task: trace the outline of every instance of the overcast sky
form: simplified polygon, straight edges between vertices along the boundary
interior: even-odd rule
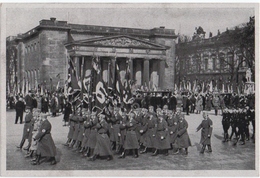
[[[144,6],[135,7],[115,8],[111,7],[107,8],[96,6],[90,8],[87,6],[77,6],[77,8],[71,8],[70,6],[66,6],[66,8],[55,8],[58,6],[46,7],[38,7],[28,8],[28,5],[22,7],[18,5],[14,8],[6,8],[6,36],[15,35],[19,33],[24,33],[38,25],[40,20],[44,19],[48,19],[51,17],[55,17],[59,20],[64,20],[69,22],[67,23],[94,25],[141,28],[150,29],[156,27],[164,26],[169,29],[175,29],[177,34],[179,33],[191,36],[194,32],[196,27],[201,26],[206,32],[206,38],[211,31],[215,36],[219,28],[222,33],[228,26],[230,28],[242,23],[248,22],[250,16],[254,16],[254,8],[246,8],[246,5],[239,8],[237,8],[226,6],[223,8],[214,8],[214,6],[201,8],[198,6],[194,8],[176,5],[172,6],[153,6],[151,9]]]

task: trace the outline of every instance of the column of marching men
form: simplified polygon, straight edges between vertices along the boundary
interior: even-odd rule
[[[176,113],[174,113],[165,105],[163,109],[157,108],[155,112],[153,106],[149,106],[149,109],[141,108],[132,109],[128,112],[124,109],[117,107],[108,106],[102,112],[98,114],[95,109],[91,112],[79,109],[74,113],[72,112],[69,117],[69,125],[68,140],[64,145],[75,151],[82,153],[82,157],[89,157],[89,160],[93,161],[98,157],[110,160],[113,158],[114,153],[118,154],[118,158],[125,158],[125,156],[131,155],[135,158],[139,158],[139,153],[142,154],[148,153],[152,156],[157,156],[158,154],[169,155],[169,149],[174,154],[179,154],[188,155],[188,149],[191,143],[187,130],[188,124],[180,110],[178,107]],[[200,124],[197,130],[203,129],[206,134],[202,134],[202,144],[207,142],[209,152],[212,152],[210,141],[212,130],[212,122],[208,117],[207,113],[203,113],[205,116],[202,124]],[[202,148],[201,152],[202,154],[206,148]]]
[[[182,112],[186,112],[189,116],[189,109],[193,113],[199,113],[203,110],[203,122],[198,126],[197,131],[201,130],[201,138],[200,142],[202,146],[200,153],[204,153],[207,146],[209,152],[212,152],[211,144],[212,126],[213,124],[205,109],[209,111],[213,105],[216,115],[218,115],[218,109],[221,109],[224,137],[223,142],[231,141],[234,135],[234,146],[240,141],[242,146],[251,138],[254,143],[255,135],[255,124],[254,95],[245,96],[241,95],[239,99],[235,93],[227,107],[223,99],[217,95],[212,98],[206,96],[210,102],[206,102],[204,109],[202,95],[196,96],[191,93],[188,97],[177,94],[175,100],[166,100],[171,102],[161,108],[157,105],[156,109],[151,104],[141,108],[134,108],[133,105],[130,111],[123,107],[108,102],[102,112],[98,112],[95,108],[90,111],[84,108],[76,109],[69,100],[65,97],[56,93],[44,95],[40,97],[30,93],[23,98],[21,94],[17,96],[15,106],[16,112],[15,125],[20,117],[20,123],[23,123],[23,112],[26,111],[23,134],[21,142],[18,148],[22,148],[27,138],[28,140],[28,146],[23,149],[28,151],[26,157],[31,157],[33,166],[39,164],[42,157],[50,158],[51,164],[56,164],[55,156],[56,154],[56,148],[51,136],[51,125],[46,116],[51,116],[55,117],[57,113],[62,111],[64,114],[63,118],[64,126],[69,123],[69,130],[67,143],[65,145],[82,154],[83,157],[87,157],[91,160],[104,157],[108,160],[112,159],[115,152],[119,158],[124,158],[128,155],[132,155],[136,158],[141,154],[147,153],[155,156],[159,154],[168,155],[170,150],[175,154],[188,155],[188,148],[191,144],[187,130],[188,124]],[[254,130],[250,138],[249,130],[250,122]],[[169,97],[175,97],[174,95]]]
[[[227,142],[232,140],[232,139],[234,135],[234,141],[233,145],[235,145],[240,141],[241,143],[239,144],[243,145],[252,138],[254,144],[255,140],[255,112],[254,108],[250,108],[249,106],[244,107],[246,108],[241,108],[233,109],[235,108],[230,109],[226,109],[223,111],[222,122],[224,134],[224,137],[223,142]],[[250,138],[250,133],[249,128],[251,122],[251,124],[253,129],[251,137]]]

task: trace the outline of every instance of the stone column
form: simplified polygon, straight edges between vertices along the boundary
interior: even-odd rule
[[[110,76],[109,82],[109,86],[112,87],[114,86],[115,81],[115,77],[116,63],[116,57],[112,57],[114,58],[111,58],[110,63],[109,67],[110,66],[109,78]]]
[[[129,58],[128,61],[129,64],[128,64],[130,68],[130,79],[133,80],[133,59],[131,58]]]
[[[160,60],[159,63],[159,87],[160,89],[164,89],[165,85],[164,87],[165,75],[165,60]]]
[[[150,80],[149,76],[149,72],[150,74],[149,69],[149,59],[144,59],[143,74],[143,86],[145,86],[149,87],[149,78]]]
[[[143,74],[142,69],[142,61],[138,60],[135,60],[134,63],[135,63],[135,67],[134,78],[136,80],[136,84],[138,85],[142,85],[142,80],[143,82],[142,77],[142,72]]]
[[[80,70],[80,64],[79,59],[81,59],[77,56],[73,56],[73,61],[75,65],[77,77],[79,78],[80,76],[80,72],[79,74]]]

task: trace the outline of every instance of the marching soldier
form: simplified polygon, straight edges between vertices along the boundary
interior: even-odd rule
[[[89,156],[93,156],[95,146],[96,146],[97,137],[95,136],[99,133],[97,133],[97,128],[98,118],[96,114],[96,112],[92,112],[91,115],[91,119],[89,123],[88,124],[89,129],[90,127],[90,132],[88,140],[86,144],[86,147],[90,148],[89,149]]]
[[[187,131],[188,126],[188,122],[185,120],[184,115],[180,114],[179,117],[178,124],[177,141],[178,145],[178,149],[180,149],[174,154],[178,154],[180,150],[181,151],[184,147],[185,151],[184,154],[187,155],[188,155],[188,147],[191,146],[191,142]]]
[[[140,129],[140,133],[143,134],[143,139],[145,148],[139,153],[143,154],[150,150],[147,149],[150,149],[155,148],[154,144],[155,138],[152,136],[155,135],[155,127],[157,123],[157,119],[155,115],[148,113],[147,114],[147,110],[143,110],[143,127],[141,131]]]
[[[197,133],[201,128],[201,138],[200,142],[202,145],[202,147],[200,153],[202,153],[203,154],[207,145],[208,149],[209,150],[207,151],[212,152],[211,145],[212,126],[213,124],[212,120],[208,117],[208,113],[204,112],[203,111],[203,116],[204,120],[202,122],[198,127],[197,129]]]
[[[168,134],[167,122],[165,120],[162,115],[158,117],[158,120],[155,126],[155,132],[153,136],[154,138],[155,136],[155,141],[154,145],[155,149],[156,149],[152,155],[152,156],[156,156],[158,154],[158,150],[162,150],[163,151],[165,156],[168,156],[168,150],[171,148],[169,139]]]
[[[231,115],[227,109],[225,109],[223,110],[222,123],[224,133],[224,137],[223,142],[227,142],[229,140],[229,136],[228,132],[230,125],[230,119]]]
[[[40,161],[41,157],[50,157],[51,165],[57,164],[56,163],[56,158],[55,160],[56,152],[56,148],[53,140],[51,134],[51,128],[52,128],[51,124],[47,119],[47,115],[43,115],[42,118],[42,123],[39,129],[39,131],[37,135],[32,139],[37,140],[38,140],[37,154],[37,158],[33,163],[32,161],[32,165],[36,165],[40,164]]]
[[[105,119],[105,115],[104,114],[100,114],[98,119],[98,123],[96,125],[97,130],[96,139],[96,144],[94,149],[94,153],[92,157],[88,160],[94,161],[95,160],[97,156],[101,156],[99,157],[105,156],[107,157],[107,161],[109,161],[113,158],[112,155],[113,154],[110,145],[110,140],[107,134],[108,132],[108,128],[109,126]]]
[[[63,145],[65,146],[69,146],[70,142],[71,143],[73,136],[75,128],[75,123],[74,118],[75,117],[74,114],[73,110],[71,114],[70,112],[69,119],[69,130],[67,138],[68,138],[67,142]]]
[[[22,149],[23,146],[26,139],[29,139],[30,132],[32,132],[31,127],[31,122],[33,119],[33,115],[29,107],[28,109],[27,107],[26,112],[25,121],[23,131],[22,139],[19,146],[17,146],[17,148]],[[28,141],[29,143],[29,140]]]
[[[232,129],[231,134],[229,140],[232,140],[233,134],[235,134],[237,140],[238,136],[237,128],[238,122],[238,118],[237,120],[238,115],[236,111],[237,110],[232,109],[230,116],[230,125]]]
[[[170,114],[170,112],[167,119],[168,127],[169,137],[170,143],[172,147],[174,154],[177,150],[175,149],[179,149],[177,147],[176,141],[177,137],[177,131],[178,127],[177,122],[178,124],[178,118],[177,120],[176,114]]]
[[[119,156],[119,158],[125,158],[125,151],[128,150],[132,150],[133,154],[133,157],[136,158],[138,157],[138,152],[139,146],[137,137],[135,129],[136,129],[137,123],[134,118],[135,116],[136,115],[132,112],[130,112],[126,124],[123,124],[126,130],[126,135],[124,143],[124,150],[122,154],[122,155]]]

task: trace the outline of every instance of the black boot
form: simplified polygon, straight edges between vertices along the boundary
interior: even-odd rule
[[[222,142],[227,142],[227,135],[228,134],[224,133],[224,138]]]
[[[39,165],[40,163],[41,155],[36,155],[36,160],[31,163],[33,165]]]
[[[147,152],[147,147],[145,147],[144,150],[140,151],[140,154],[143,154]]]
[[[97,156],[96,154],[92,156],[87,160],[91,161],[95,161]]]
[[[211,145],[207,145],[208,147],[208,151],[211,152],[212,152],[212,150]]]
[[[158,152],[158,150],[156,148],[152,155],[153,156],[157,156]]]
[[[125,158],[125,150],[123,150],[122,154],[117,158]]]
[[[165,154],[163,155],[168,156],[168,148],[167,150],[166,148],[165,153]]]
[[[83,153],[85,149],[85,147],[82,147],[79,151],[79,153]]]
[[[184,155],[188,155],[188,148],[185,148],[185,150]]]
[[[113,159],[113,157],[114,156],[110,155],[108,156],[107,157],[107,161],[109,161]]]
[[[24,137],[21,141],[19,146],[17,146],[17,148],[22,149],[22,148],[24,144],[25,140]]]
[[[138,158],[139,157],[138,154],[138,149],[133,149],[133,156],[134,158]]]
[[[24,158],[29,158],[30,157],[31,158],[34,152],[34,150],[30,150],[28,154],[24,156],[26,157]]]
[[[55,165],[57,163],[55,157],[51,157],[51,161],[50,165]]]
[[[200,152],[202,155],[204,153],[206,145],[203,145]]]
[[[29,149],[31,145],[29,142],[28,146],[23,148],[25,150],[29,151]]]
[[[69,144],[71,141],[71,139],[68,139],[66,143],[62,145],[66,146],[69,146]]]
[[[72,140],[70,144],[69,143],[69,148],[73,148],[73,147],[76,142],[75,140]]]
[[[121,149],[122,145],[118,145],[116,150],[116,154],[119,154]]]
[[[89,151],[90,153],[89,149],[90,150],[88,146],[85,150],[87,151],[84,151],[82,157],[89,157]]]

